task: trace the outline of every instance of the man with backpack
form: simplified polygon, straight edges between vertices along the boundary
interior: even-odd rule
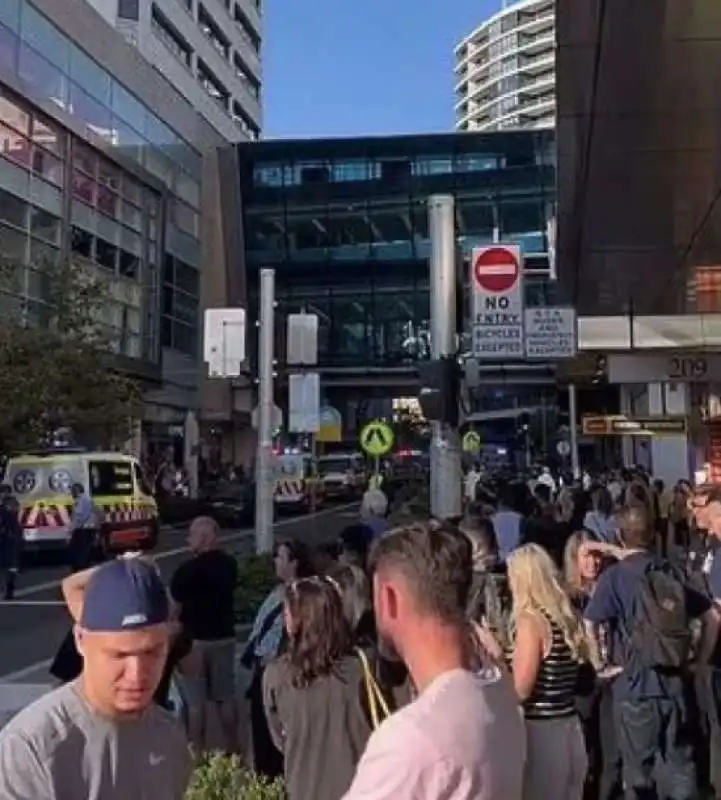
[[[698,663],[707,663],[718,634],[719,615],[709,598],[690,587],[683,572],[655,556],[656,533],[646,511],[638,505],[621,510],[618,518],[622,548],[612,548],[619,560],[602,574],[584,615],[595,636],[599,626],[606,625],[611,629],[611,660],[622,669],[613,686],[619,748],[623,763],[623,777],[627,800],[645,800],[662,796],[674,800],[693,800],[699,795],[694,754],[693,728],[689,723],[690,708],[686,699],[693,690],[692,660],[694,647],[691,620],[701,619],[702,633],[697,651]]]

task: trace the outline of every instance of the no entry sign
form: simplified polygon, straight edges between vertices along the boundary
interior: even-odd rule
[[[473,267],[475,279],[480,289],[485,292],[494,293],[505,293],[513,290],[520,277],[520,267],[518,254],[514,251],[518,248],[498,247],[490,247],[473,252],[476,254]]]
[[[474,318],[473,335],[473,354],[476,358],[497,361],[523,359],[525,355],[524,341],[523,260],[521,249],[517,245],[497,244],[475,249],[471,256]]]

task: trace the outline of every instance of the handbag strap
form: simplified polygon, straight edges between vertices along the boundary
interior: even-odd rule
[[[381,722],[391,714],[390,709],[382,692],[372,672],[368,658],[366,654],[361,648],[357,648],[357,653],[362,666],[367,697],[372,722],[374,729],[378,728]]]

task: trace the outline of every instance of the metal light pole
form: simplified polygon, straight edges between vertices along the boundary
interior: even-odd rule
[[[575,384],[570,383],[568,387],[569,411],[570,445],[570,456],[572,473],[575,480],[581,479],[581,473],[579,453],[578,433],[577,389]]]
[[[257,553],[271,553],[274,545],[273,524],[274,515],[272,453],[274,398],[274,381],[273,376],[274,354],[275,275],[275,269],[260,269],[260,294],[258,352],[258,375],[259,381],[256,474],[255,527],[256,547]]]
[[[430,302],[431,356],[434,360],[446,356],[454,356],[457,351],[456,306],[456,248],[454,198],[449,195],[434,195],[428,199],[428,213],[430,244]],[[462,514],[462,480],[461,449],[458,431],[443,423],[433,421],[430,453],[431,467],[431,514],[438,519],[447,519]]]

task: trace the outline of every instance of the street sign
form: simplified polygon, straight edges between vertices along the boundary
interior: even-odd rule
[[[342,441],[342,415],[337,409],[331,406],[323,406],[320,410],[319,430],[316,436],[316,441],[322,443],[337,443]]]
[[[668,353],[668,354],[649,354],[645,353],[621,354],[609,354],[607,358],[607,371],[609,382],[613,384],[642,383],[683,383],[706,382],[712,383],[721,381],[721,353],[695,353],[693,351]]]
[[[289,379],[289,408],[288,431],[298,433],[317,433],[320,428],[320,378],[318,373],[305,373],[301,374],[290,374]]]
[[[298,314],[289,314],[287,318],[287,364],[291,366],[298,366],[303,365],[308,366],[317,364],[318,344],[318,316],[314,314],[302,313]]]
[[[471,260],[473,308],[473,357],[497,361],[523,359],[525,355],[523,332],[523,258],[519,246],[499,244],[473,249]]]
[[[246,311],[242,308],[208,308],[204,313],[203,345],[204,361],[208,366],[209,377],[214,378],[240,377],[242,366],[246,358]]]
[[[465,433],[462,440],[462,448],[464,452],[472,454],[479,454],[482,444],[480,435],[475,431],[472,430]]]
[[[392,428],[386,423],[381,420],[375,420],[368,423],[362,428],[359,439],[361,448],[369,455],[376,458],[385,455],[392,450],[394,444],[395,438]]]
[[[524,331],[526,358],[548,360],[563,359],[575,357],[577,350],[577,326],[575,309],[568,307],[539,307],[525,309],[524,316]]]
[[[630,417],[622,415],[598,416],[586,415],[582,418],[582,430],[584,435],[589,436],[625,435],[646,436],[683,435],[687,434],[687,418],[682,416],[652,417]]]
[[[283,427],[283,414],[281,409],[276,405],[274,405],[272,415],[272,427],[275,429]],[[257,406],[252,410],[251,417],[251,424],[253,428],[257,430],[259,425],[259,410]]]
[[[570,455],[571,449],[570,443],[565,440],[561,440],[557,442],[556,447],[557,453],[562,457],[566,457]]]

